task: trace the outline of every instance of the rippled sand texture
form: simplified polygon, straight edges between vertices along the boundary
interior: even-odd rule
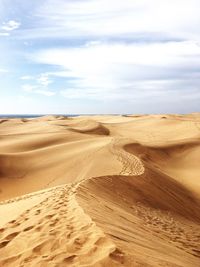
[[[114,266],[137,267],[141,266],[148,267],[196,267],[200,266],[200,113],[184,115],[100,116],[83,116],[72,118],[60,116],[47,116],[35,119],[0,119],[0,267],[34,267],[99,266],[110,267]]]

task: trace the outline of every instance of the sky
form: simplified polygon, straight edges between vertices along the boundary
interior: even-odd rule
[[[200,111],[200,0],[124,0],[36,0],[32,1],[22,0],[0,0],[0,114],[104,114],[115,113],[119,114],[158,113],[187,113]]]

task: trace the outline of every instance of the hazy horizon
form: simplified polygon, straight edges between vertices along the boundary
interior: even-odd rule
[[[200,79],[200,21],[199,14],[200,2],[196,0],[186,1],[176,0],[163,2],[158,0],[128,0],[123,2],[118,0],[101,1],[93,0],[46,0],[42,1],[8,0],[0,0],[0,114],[102,114],[189,113],[199,111],[200,95],[199,83]]]

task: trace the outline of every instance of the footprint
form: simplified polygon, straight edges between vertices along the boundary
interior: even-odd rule
[[[51,215],[47,215],[46,214],[45,219],[50,219],[56,214],[49,214]]]
[[[34,228],[34,226],[30,226],[26,228],[23,230],[25,232],[30,230]]]
[[[10,226],[10,228],[14,228],[19,226],[20,224],[21,223],[18,222],[14,223],[14,224]]]
[[[7,240],[0,243],[0,249],[6,246],[6,245],[11,241]]]
[[[44,241],[41,243],[34,247],[32,251],[37,254],[39,254],[43,253],[43,252],[47,246],[47,249],[51,244],[50,245],[49,240],[45,240],[47,241]]]
[[[40,225],[38,226],[34,229],[38,232],[40,232],[42,230],[43,226]]]
[[[72,263],[73,261],[77,256],[76,255],[72,255],[63,259],[63,263]]]
[[[9,224],[13,224],[16,223],[16,220],[13,220],[9,222]]]
[[[59,221],[59,219],[57,217],[56,219],[52,221],[49,225],[50,227],[54,227]]]
[[[111,255],[109,255],[112,259],[121,263],[122,265],[124,262],[124,253],[117,248],[111,253],[109,254]]]
[[[3,239],[5,239],[9,241],[10,241],[14,238],[19,234],[19,232],[15,232],[10,234]]]
[[[0,233],[2,233],[6,230],[3,228],[2,228],[0,229]]]
[[[36,209],[35,215],[39,215],[41,212],[41,210],[39,208],[37,211]]]

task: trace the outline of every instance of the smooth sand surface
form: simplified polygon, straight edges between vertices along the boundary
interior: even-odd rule
[[[57,116],[46,116],[35,119],[0,119],[0,267],[46,267],[84,266],[107,267],[119,266],[132,267],[200,267],[200,114],[194,113],[185,115],[172,114],[111,116],[107,115],[71,117]]]

